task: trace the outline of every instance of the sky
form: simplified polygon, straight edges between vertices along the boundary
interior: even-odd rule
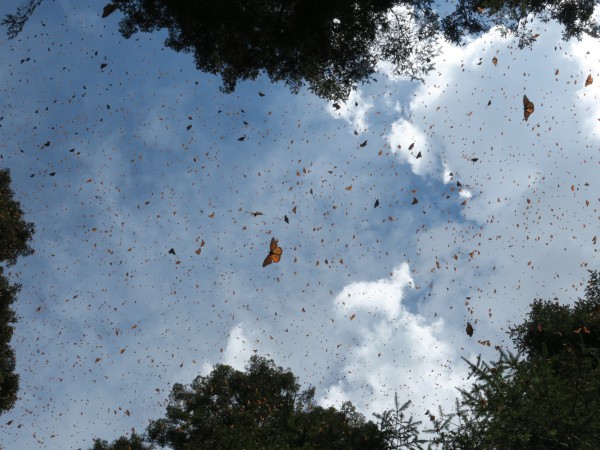
[[[507,328],[524,320],[529,304],[537,298],[569,303],[583,296],[589,269],[598,269],[599,197],[600,66],[592,40],[562,42],[560,27],[552,23],[533,25],[539,36],[532,47],[522,50],[495,30],[458,47],[442,43],[435,70],[422,83],[394,77],[383,64],[373,84],[361,86],[339,110],[305,90],[296,95],[264,78],[240,83],[234,94],[221,94],[219,78],[196,71],[192,56],[163,48],[166,33],[137,34],[127,41],[118,34],[118,12],[103,20],[99,3],[56,1],[42,3],[16,40],[0,34],[0,134],[0,167],[11,169],[12,186],[29,220],[35,223],[34,253],[10,269],[11,280],[23,285],[15,306],[18,319],[13,340],[21,382],[18,403],[1,419],[0,438],[3,448],[90,448],[94,438],[112,440],[131,431],[144,432],[149,420],[163,417],[170,387],[209,373],[216,363],[242,369],[254,353],[292,370],[303,387],[316,386],[316,400],[325,407],[349,400],[367,417],[392,407],[395,391],[402,402],[410,399],[413,418],[427,422],[426,410],[451,409],[458,387],[469,385],[467,365],[460,357],[496,359],[495,345],[512,350]],[[280,262],[261,267],[273,237],[284,251]],[[523,94],[536,105],[528,121],[523,120]],[[2,16],[15,10],[17,1],[0,6]],[[467,321],[474,326],[473,338],[464,333]],[[583,86],[590,73],[596,81]]]

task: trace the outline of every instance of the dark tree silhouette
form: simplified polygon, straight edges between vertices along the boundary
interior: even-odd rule
[[[14,14],[8,14],[0,23],[2,25],[7,26],[7,34],[10,39],[15,38],[22,30],[27,21],[33,14],[35,10],[44,0],[28,0],[20,6]]]
[[[465,36],[485,32],[495,26],[500,26],[504,33],[515,35],[519,38],[520,48],[529,45],[536,39],[536,33],[529,26],[532,18],[540,19],[544,22],[555,21],[563,25],[563,36],[565,40],[572,38],[580,38],[585,34],[596,38],[600,37],[600,23],[593,17],[594,7],[600,4],[599,0],[459,0],[454,12],[443,18],[441,27],[447,39],[458,44]]]
[[[171,391],[165,418],[151,421],[144,442],[138,439],[133,449],[146,450],[145,444],[154,444],[175,450],[202,449],[277,449],[298,450],[302,449],[369,450],[387,449],[384,436],[375,423],[366,420],[348,401],[339,409],[318,407],[314,401],[314,387],[301,391],[296,378],[293,373],[275,365],[273,361],[257,356],[251,356],[244,373],[226,365],[216,365],[209,375],[197,377],[190,386],[175,383]],[[133,438],[122,437],[110,446],[107,442],[96,439],[92,450],[122,450],[115,443],[129,444]]]
[[[397,393],[395,393],[394,400],[394,407],[380,414],[374,414],[379,421],[378,424],[384,435],[388,450],[421,450],[427,441],[420,438],[419,426],[421,425],[421,421],[414,421],[412,416],[407,416],[405,412],[412,402],[409,400],[400,406]]]
[[[124,15],[120,23],[120,32],[127,38],[139,31],[149,32],[165,28],[170,32],[165,45],[175,50],[193,53],[198,70],[222,76],[224,92],[232,92],[239,80],[254,79],[264,71],[273,82],[284,81],[295,93],[306,83],[315,94],[331,100],[345,99],[358,82],[368,82],[380,59],[394,62],[397,72],[417,77],[431,69],[430,59],[433,53],[433,38],[436,32],[436,16],[424,8],[412,10],[412,4],[425,5],[425,1],[413,2],[400,2],[410,8],[403,14],[391,14],[390,9],[399,2],[392,0],[330,0],[325,2],[317,0],[236,0],[183,2],[176,0],[117,0],[113,2]]]
[[[585,298],[577,301],[573,307],[560,305],[555,302],[536,300],[528,317],[523,324],[511,329],[511,336],[522,356],[501,351],[498,361],[488,364],[479,359],[474,363],[468,362],[474,382],[470,389],[461,390],[461,399],[457,401],[455,412],[448,414],[441,412],[439,418],[433,418],[435,438],[431,441],[445,449],[539,449],[596,448],[600,439],[600,368],[598,363],[600,354],[600,279],[597,272],[592,272]]]
[[[176,51],[192,53],[198,70],[222,76],[223,92],[233,92],[238,81],[254,79],[263,72],[274,82],[284,81],[294,93],[305,85],[318,96],[331,100],[345,100],[358,84],[371,82],[378,63],[389,62],[396,75],[420,79],[433,68],[432,59],[437,53],[440,31],[451,42],[460,43],[463,37],[484,32],[498,25],[505,33],[517,35],[521,46],[531,44],[536,36],[529,27],[531,18],[557,21],[564,26],[564,39],[579,38],[585,34],[598,38],[600,34],[600,25],[593,16],[594,7],[599,4],[599,0],[460,0],[450,7],[444,7],[444,15],[440,18],[432,0],[197,0],[114,0],[104,6],[101,16],[105,18],[119,10],[123,15],[119,30],[127,38],[140,31],[147,32],[165,29],[169,32],[165,44]],[[14,38],[42,0],[30,0],[13,14],[7,15],[2,23],[8,27],[8,36]]]
[[[0,266],[0,415],[13,407],[17,397],[17,393],[19,386],[19,376],[15,372],[15,351],[9,346],[13,333],[13,325],[16,321],[15,315],[11,307],[16,298],[19,287],[9,283],[7,278],[3,274]]]
[[[106,440],[95,439],[93,447],[89,450],[151,450],[156,447],[149,445],[145,443],[140,435],[134,433],[129,437],[121,437],[109,444]]]
[[[19,285],[11,284],[4,273],[4,269],[15,264],[18,257],[26,256],[33,253],[33,249],[28,245],[33,235],[34,227],[32,223],[24,221],[20,203],[14,199],[14,193],[10,188],[11,180],[9,169],[1,169],[0,174],[0,263],[6,266],[0,265],[0,414],[9,410],[15,404],[19,383],[19,378],[15,371],[15,352],[9,345],[13,334],[13,325],[16,321],[15,315],[11,307],[20,288]]]
[[[28,245],[34,233],[34,224],[24,221],[23,214],[20,203],[14,199],[14,193],[10,188],[11,179],[9,169],[0,169],[0,262],[10,266],[14,265],[18,257],[28,256],[33,253],[33,249]]]
[[[163,446],[167,445],[175,450],[191,448],[243,448],[247,449],[274,448],[299,449],[304,448],[353,449],[385,449],[382,436],[373,422],[366,422],[350,403],[345,403],[340,412],[333,408],[325,409],[314,404],[314,387],[301,392],[294,373],[275,366],[273,361],[256,356],[252,356],[244,373],[225,365],[217,365],[209,375],[197,377],[191,386],[176,384],[172,389],[165,419],[151,421],[148,429],[149,441]]]

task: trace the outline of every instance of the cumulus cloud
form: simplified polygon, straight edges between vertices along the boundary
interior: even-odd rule
[[[459,356],[455,348],[444,339],[446,323],[440,318],[430,320],[409,311],[403,301],[405,289],[412,289],[413,282],[408,264],[402,263],[391,273],[389,278],[368,282],[354,282],[345,287],[335,298],[333,306],[334,312],[339,321],[335,333],[345,336],[340,341],[345,342],[346,354],[344,364],[340,367],[339,380],[329,388],[321,400],[321,404],[339,406],[344,401],[349,400],[366,412],[381,412],[391,406],[396,391],[402,400],[412,399],[417,401],[410,410],[417,417],[424,412],[423,408],[441,405],[448,407],[450,399],[456,396],[455,388],[463,382],[465,371],[458,363]]]
[[[343,119],[350,124],[357,133],[363,133],[368,131],[367,115],[372,110],[374,105],[372,101],[367,98],[363,95],[361,90],[355,90],[350,93],[348,100],[345,102],[337,102],[335,107],[331,106],[328,112],[331,117]]]

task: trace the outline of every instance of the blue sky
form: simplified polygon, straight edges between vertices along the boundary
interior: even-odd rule
[[[423,84],[390,77],[383,66],[377,82],[360,88],[341,110],[303,90],[298,96],[264,79],[241,83],[231,96],[219,93],[220,79],[196,72],[192,58],[163,48],[164,34],[137,35],[126,41],[117,34],[118,14],[100,20],[101,4],[44,1],[16,41],[1,36],[0,164],[11,169],[14,189],[36,231],[33,254],[11,270],[13,280],[23,285],[16,308],[19,319],[13,340],[21,379],[20,397],[14,409],[5,415],[0,440],[6,448],[88,448],[95,437],[111,440],[162,416],[172,383],[188,383],[221,362],[241,369],[255,351],[294,371],[302,383],[314,385],[323,406],[350,400],[368,417],[392,405],[395,390],[401,400],[412,399],[415,418],[426,421],[425,410],[449,405],[468,375],[460,356],[494,357],[493,345],[508,346],[507,325],[520,322],[533,298],[571,302],[582,293],[590,269],[597,268],[598,196],[599,64],[592,41],[562,42],[558,26],[538,23],[539,38],[531,49],[521,50],[494,31],[460,48],[443,45],[436,69]],[[281,262],[262,268],[272,236],[284,250]],[[535,102],[535,112],[523,122],[522,94]],[[471,339],[463,331],[468,320],[476,330]],[[2,5],[1,15],[12,12],[17,4]],[[598,80],[584,88],[588,73]],[[476,341],[491,340],[491,349]]]

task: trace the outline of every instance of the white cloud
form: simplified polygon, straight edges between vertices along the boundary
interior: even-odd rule
[[[222,364],[228,365],[238,370],[243,371],[246,363],[252,354],[252,352],[249,346],[249,338],[244,335],[244,334],[241,322],[235,326],[230,332],[227,343],[227,346],[223,353],[223,360]]]
[[[366,119],[367,115],[373,108],[373,102],[365,98],[360,90],[355,90],[350,93],[348,100],[345,102],[340,102],[334,103],[340,108],[333,108],[333,103],[328,105],[329,107],[328,112],[331,117],[343,119],[350,124],[357,133],[363,133],[367,132],[369,127]]]
[[[403,263],[394,270],[389,279],[383,279],[371,282],[355,282],[347,286],[336,296],[333,307],[338,320],[335,333],[342,336],[339,340],[346,343],[345,363],[340,368],[338,381],[330,387],[320,400],[324,406],[334,405],[339,407],[342,401],[350,400],[364,412],[380,412],[391,407],[395,391],[403,401],[413,399],[412,412],[417,418],[424,412],[423,405],[436,406],[440,403],[448,409],[450,400],[456,397],[456,386],[461,385],[466,371],[460,366],[458,353],[443,337],[446,333],[444,321],[439,318],[432,321],[409,311],[403,303],[403,291],[413,283],[408,264]]]
[[[401,311],[401,303],[403,290],[412,282],[408,264],[404,263],[397,268],[393,272],[390,279],[382,279],[375,282],[354,282],[347,286],[337,295],[335,300],[336,304],[335,310],[338,318],[347,317],[358,313],[362,311],[378,316],[383,314],[388,321],[396,319]]]
[[[502,341],[500,329],[509,321],[519,321],[531,300],[569,293],[562,301],[573,300],[571,289],[587,277],[586,268],[594,265],[596,250],[590,243],[597,230],[597,183],[593,174],[597,167],[598,86],[582,87],[588,73],[598,73],[597,63],[590,60],[592,41],[562,44],[556,52],[553,47],[559,42],[559,27],[545,24],[546,31],[530,51],[517,51],[512,40],[502,40],[493,32],[459,49],[452,49],[439,58],[440,72],[427,79],[425,85],[417,89],[411,104],[411,117],[397,119],[387,139],[391,148],[421,136],[436,145],[424,145],[423,161],[441,161],[440,165],[424,164],[400,151],[399,160],[410,163],[413,172],[426,178],[431,177],[453,186],[457,180],[464,186],[449,193],[449,197],[434,203],[437,208],[452,202],[455,207],[462,201],[453,195],[470,199],[460,211],[462,219],[450,217],[447,223],[437,225],[418,235],[418,259],[412,264],[418,284],[432,286],[429,299],[422,307],[423,312],[440,312],[452,304],[452,321],[464,314],[456,300],[457,295],[472,298],[467,304],[467,316],[479,321],[479,330]],[[537,107],[527,123],[523,119],[521,99],[525,92]],[[498,57],[497,67],[491,62],[493,55]]]

